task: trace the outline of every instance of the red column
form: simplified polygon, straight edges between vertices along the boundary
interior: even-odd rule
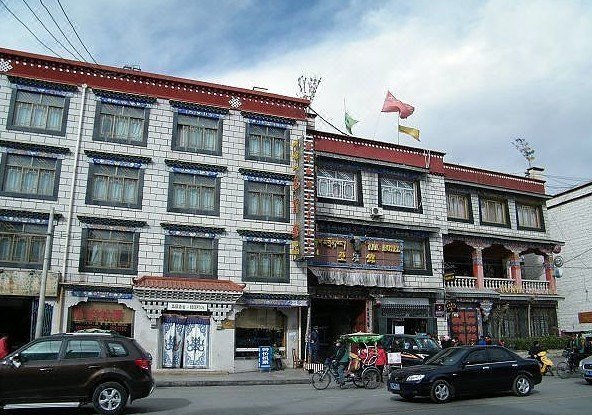
[[[510,261],[511,273],[511,277],[514,281],[514,285],[521,288],[522,287],[521,266],[521,262],[519,252],[513,250]]]
[[[552,255],[545,255],[544,258],[544,265],[546,281],[548,282],[549,292],[552,294],[557,294],[556,283],[555,279],[553,275],[553,270]]]
[[[483,265],[482,252],[482,248],[478,247],[474,249],[472,254],[473,270],[473,275],[476,279],[475,289],[484,289],[484,278]]]

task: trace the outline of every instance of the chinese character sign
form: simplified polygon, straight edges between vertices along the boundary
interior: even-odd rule
[[[259,349],[258,361],[258,365],[259,369],[267,369],[267,370],[271,369],[271,358],[272,360],[271,351],[271,346],[260,346]]]

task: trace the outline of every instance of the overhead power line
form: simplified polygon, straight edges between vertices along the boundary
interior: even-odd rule
[[[57,56],[61,58],[64,58],[60,54],[55,51],[35,35],[31,30],[19,17],[15,15],[9,7],[5,4],[4,0],[0,0],[0,2],[5,9],[20,23],[21,23],[30,34],[44,47],[52,53]]]
[[[78,60],[79,58],[69,49],[53,34],[40,18],[37,14],[30,6],[27,1],[28,0],[22,0],[23,2],[36,19],[50,36],[67,52],[75,59]]]
[[[49,9],[43,2],[43,0],[38,0],[40,1],[40,3],[47,12],[50,17],[62,35],[66,40],[70,46],[82,60],[83,61],[87,62],[87,61],[77,48],[72,43],[62,29],[60,25],[56,20]]]
[[[98,63],[88,49],[85,44],[80,37],[74,26],[63,7],[60,1],[61,0],[57,0],[57,2],[68,22],[72,28],[76,36],[81,44],[85,50],[89,55],[94,63],[98,65]]]

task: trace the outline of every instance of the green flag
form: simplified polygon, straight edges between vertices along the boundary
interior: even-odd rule
[[[357,123],[358,123],[358,120],[356,120],[352,117],[351,117],[347,111],[345,111],[345,125],[347,130],[350,135],[352,134],[351,128]]]

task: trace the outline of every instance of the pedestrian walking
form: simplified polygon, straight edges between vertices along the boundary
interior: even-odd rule
[[[380,373],[380,382],[383,382],[383,374],[385,366],[387,362],[387,356],[382,344],[378,343],[377,348],[377,353],[376,366]]]
[[[8,339],[8,335],[4,334],[0,334],[0,359],[2,359],[7,356],[10,352],[9,342]]]

